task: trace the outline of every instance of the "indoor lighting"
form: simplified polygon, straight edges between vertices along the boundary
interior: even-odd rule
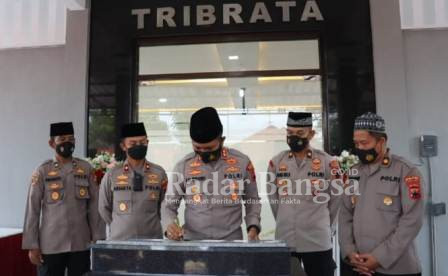
[[[159,101],[161,103],[166,103],[167,101],[167,99],[165,98],[160,98]]]
[[[231,55],[233,56],[228,56],[228,59],[231,60],[238,60],[239,58],[239,56],[235,55]]]
[[[245,95],[245,88],[240,88],[239,91],[239,95],[242,99]]]
[[[258,77],[258,81],[281,81],[294,80],[301,81],[305,80],[305,77],[303,76],[277,76],[275,77]]]
[[[140,84],[140,86],[149,86],[154,85],[154,81],[141,81]]]
[[[195,79],[175,80],[158,80],[153,82],[153,85],[164,85],[183,84],[188,84],[207,83],[220,83],[225,84],[227,83],[227,79],[225,78],[210,78],[208,79]]]

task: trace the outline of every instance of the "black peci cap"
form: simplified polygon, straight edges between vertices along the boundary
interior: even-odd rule
[[[57,122],[59,123],[54,123],[50,125],[50,136],[52,137],[66,135],[74,135],[74,130],[72,122]]]
[[[192,140],[198,143],[207,143],[213,140],[222,135],[223,131],[223,127],[216,109],[212,107],[206,107],[197,111],[191,116],[190,125],[190,136]]]
[[[289,112],[288,116],[287,125],[287,126],[292,127],[312,127],[312,113],[306,112]]]
[[[142,123],[129,123],[131,124],[127,124],[123,125],[122,129],[122,133],[121,137],[123,138],[141,136],[147,136],[146,130],[144,124]]]

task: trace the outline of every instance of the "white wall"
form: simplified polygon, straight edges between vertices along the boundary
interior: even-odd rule
[[[2,147],[2,159],[0,167],[0,174],[3,180],[0,184],[1,189],[0,212],[0,227],[22,227],[26,197],[31,173],[43,161],[53,156],[48,144],[49,132],[49,123],[60,121],[74,121],[77,143],[76,155],[81,156],[85,152],[86,128],[86,89],[88,22],[88,11],[73,11],[68,14],[67,20],[67,42],[65,46],[38,48],[0,50],[0,126],[0,139]]]
[[[416,164],[428,181],[428,170],[425,162],[421,161],[418,156],[418,142],[417,137],[423,134],[434,134],[439,136],[439,156],[432,159],[432,167],[434,192],[434,202],[448,201],[448,185],[444,182],[445,170],[444,165],[448,163],[448,130],[447,126],[448,110],[446,106],[448,102],[448,43],[448,31],[423,30],[419,31],[402,31],[400,27],[400,13],[398,1],[384,0],[371,0],[372,26],[373,34],[375,77],[377,108],[378,113],[385,117],[390,136],[389,143],[392,151],[409,159]],[[438,275],[448,275],[448,269],[443,263],[448,257],[448,216],[436,218],[438,271]],[[417,239],[417,243],[424,269],[423,275],[432,276],[430,270],[430,248],[428,218],[426,216],[424,225]]]
[[[448,162],[448,108],[448,30],[424,30],[420,31],[404,31],[404,52],[406,63],[405,70],[407,78],[407,96],[409,115],[410,137],[415,137],[425,134],[437,135],[439,143],[439,155],[431,159],[431,164],[433,176],[433,202],[448,202],[448,187],[446,166]],[[448,216],[440,216],[435,219],[436,223],[438,271],[438,276],[448,275],[448,268],[445,263],[448,258]],[[412,149],[417,149],[417,142],[414,138],[411,144]],[[410,155],[416,160],[418,152],[413,150]]]

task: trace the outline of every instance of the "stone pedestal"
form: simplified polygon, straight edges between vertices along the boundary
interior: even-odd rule
[[[92,270],[91,275],[258,275],[290,275],[290,252],[285,243],[277,241],[260,241],[256,242],[238,241],[187,241],[179,242],[163,240],[132,240],[128,241],[102,241],[92,246]]]

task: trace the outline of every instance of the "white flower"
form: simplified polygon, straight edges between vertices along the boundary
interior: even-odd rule
[[[349,157],[349,155],[348,151],[344,150],[341,154],[342,158],[343,156],[344,158]]]
[[[115,160],[115,155],[108,152],[101,152],[96,155],[95,158],[87,158],[86,161],[88,161],[95,170],[102,170],[104,171],[110,168],[113,168],[117,163],[116,158]]]

